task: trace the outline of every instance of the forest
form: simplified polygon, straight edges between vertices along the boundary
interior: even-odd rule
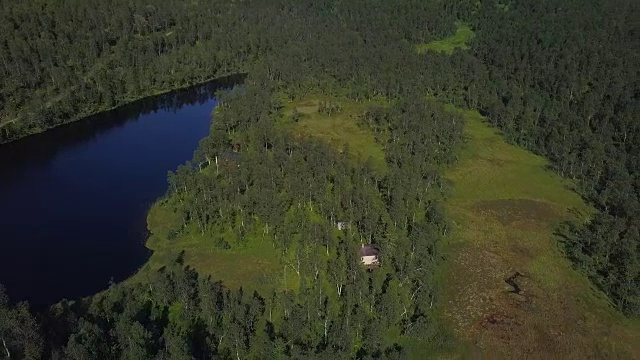
[[[445,103],[479,111],[512,142],[549,159],[555,172],[574,181],[578,191],[596,211],[587,224],[566,224],[556,229],[566,255],[610,300],[614,307],[632,318],[640,315],[640,125],[634,115],[638,113],[638,36],[633,21],[638,18],[639,3],[631,0],[550,0],[515,2],[477,1],[401,1],[267,0],[187,2],[171,0],[112,0],[95,3],[59,1],[2,2],[0,25],[0,143],[12,141],[142,97],[198,83],[224,75],[247,72],[243,85],[221,95],[209,136],[203,139],[192,160],[168,176],[168,193],[158,202],[172,219],[165,240],[178,244],[196,235],[217,249],[240,249],[258,241],[275,249],[295,285],[286,282],[265,292],[229,287],[219,280],[197,273],[179,252],[159,268],[86,299],[61,302],[42,312],[31,311],[26,303],[13,304],[0,286],[0,349],[6,358],[177,358],[405,358],[416,343],[434,352],[451,349],[451,334],[437,321],[433,306],[438,303],[436,270],[442,259],[437,247],[451,226],[442,205],[449,189],[441,168],[456,161],[456,149],[463,141],[461,116],[446,110]],[[297,136],[289,130],[309,114],[288,111],[287,104],[312,95],[329,99],[316,109],[320,115],[345,112],[349,103],[363,107],[356,120],[383,157],[360,158],[348,145],[340,149],[312,136]],[[460,20],[476,33],[468,48],[445,53],[415,51],[415,45],[453,35]],[[356,251],[361,244],[375,244],[383,254],[381,267],[370,272],[360,266]],[[237,143],[242,145],[238,166],[218,167],[215,158]],[[336,230],[337,222],[348,222],[347,230]]]

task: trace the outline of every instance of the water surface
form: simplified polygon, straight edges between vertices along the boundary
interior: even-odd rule
[[[91,295],[107,287],[110,281],[121,281],[137,270],[150,256],[143,243],[147,235],[145,217],[149,207],[167,188],[166,173],[190,159],[200,140],[208,134],[212,111],[216,104],[215,91],[232,85],[238,79],[225,79],[189,89],[142,100],[111,111],[0,147],[0,281],[14,301],[28,300],[34,306],[44,306],[65,298],[71,299]]]

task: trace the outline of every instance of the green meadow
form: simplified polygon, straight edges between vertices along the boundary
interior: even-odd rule
[[[230,249],[221,249],[216,243],[217,238],[201,234],[195,226],[189,226],[183,230],[177,238],[172,238],[171,232],[181,227],[182,220],[174,210],[174,198],[169,197],[156,202],[150,210],[147,218],[148,226],[151,235],[147,241],[146,246],[153,252],[149,260],[135,277],[139,277],[149,270],[154,271],[170,263],[184,250],[184,263],[194,268],[202,275],[222,281],[231,288],[237,288],[242,287],[251,291],[256,290],[264,292],[274,288],[286,286],[281,277],[280,254],[274,247],[271,237],[264,237],[262,233],[257,231],[246,235],[246,241],[241,245],[232,244],[237,235],[230,229],[215,229],[219,238],[223,238],[232,243]]]
[[[372,162],[376,169],[382,172],[386,169],[384,152],[379,140],[375,136],[372,131],[359,123],[358,118],[371,106],[383,106],[384,102],[380,100],[357,102],[344,98],[339,98],[313,95],[295,101],[286,103],[284,109],[285,121],[283,125],[285,131],[289,131],[300,137],[312,137],[320,139],[339,151],[349,151],[357,165],[368,161]],[[330,114],[320,112],[319,108],[322,103],[338,106],[340,109]],[[296,119],[291,119],[295,115]]]
[[[468,43],[473,39],[474,33],[469,26],[461,22],[457,22],[456,25],[457,28],[455,34],[446,38],[416,45],[415,49],[419,55],[430,51],[451,55],[455,49],[467,50],[469,47]]]
[[[631,358],[638,354],[639,324],[625,318],[611,307],[602,293],[594,289],[588,280],[574,269],[562,253],[555,230],[562,221],[585,222],[593,212],[572,189],[573,184],[548,170],[548,163],[544,158],[505,142],[499,131],[489,125],[478,112],[450,107],[450,111],[462,111],[466,121],[466,137],[459,151],[459,162],[445,172],[453,190],[445,206],[454,225],[440,251],[448,258],[438,273],[442,297],[438,310],[442,320],[456,333],[461,345],[466,343],[467,357],[494,356],[501,358],[513,358],[525,353],[535,353],[538,358],[586,358],[592,356],[603,358]]]

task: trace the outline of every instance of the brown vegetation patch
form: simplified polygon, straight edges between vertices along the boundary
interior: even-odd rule
[[[558,216],[553,206],[545,202],[527,199],[502,199],[498,200],[490,200],[477,202],[474,206],[474,210],[485,216],[493,217],[503,225],[508,225],[515,226],[523,230],[535,230],[529,228],[538,223],[546,223]]]
[[[526,260],[530,260],[536,255],[536,251],[529,245],[531,244],[526,244],[520,243],[516,237],[513,237],[509,239],[511,255],[519,259]],[[522,230],[524,229],[518,228]],[[530,229],[525,229],[528,230]]]
[[[526,270],[528,256],[506,256],[510,247],[484,242],[472,246],[468,244],[459,250],[454,257],[455,275],[450,277],[447,288],[448,308],[445,313],[458,333],[473,342],[469,356],[473,358],[517,358],[521,357],[539,359],[553,358],[558,354],[572,354],[571,345],[574,341],[580,343],[584,338],[573,339],[572,327],[576,325],[575,312],[562,306],[564,299],[573,295],[561,293],[551,293],[534,274]],[[514,238],[515,243],[522,239]],[[524,250],[526,246],[519,246]]]
[[[512,328],[522,325],[522,321],[518,319],[515,315],[511,314],[501,313],[492,313],[485,316],[481,322],[481,326],[486,329],[491,329],[495,330],[499,329],[504,331],[505,330],[512,330]],[[505,334],[501,334],[500,338],[505,338],[509,336],[508,332]]]
[[[443,317],[469,348],[462,358],[497,359],[640,359],[640,339],[637,326],[616,314],[590,286],[587,281],[573,270],[558,248],[553,232],[556,224],[564,220],[582,220],[589,211],[578,196],[568,191],[565,183],[545,170],[545,160],[506,144],[493,130],[480,122],[481,117],[467,116],[467,130],[471,135],[461,156],[461,162],[447,175],[455,190],[446,207],[456,226],[451,233],[451,242],[444,248],[449,256],[442,285]]]
[[[495,300],[505,290],[499,285],[503,279],[501,274],[497,274],[492,270],[505,267],[504,262],[493,253],[478,247],[463,249],[456,258],[457,264],[455,276],[449,279],[448,290],[452,292],[449,303],[447,314],[454,323],[457,330],[461,330],[470,326],[478,319],[489,313],[496,311]]]

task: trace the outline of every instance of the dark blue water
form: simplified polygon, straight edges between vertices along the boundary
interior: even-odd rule
[[[65,298],[70,299],[88,296],[106,288],[111,279],[117,282],[128,277],[144,264],[149,254],[143,243],[146,238],[146,213],[149,207],[167,188],[167,172],[190,159],[199,142],[209,132],[212,111],[216,105],[215,90],[231,86],[235,79],[226,80],[148,99],[16,142],[0,146],[0,280],[13,301],[26,300],[36,306],[44,306]]]

